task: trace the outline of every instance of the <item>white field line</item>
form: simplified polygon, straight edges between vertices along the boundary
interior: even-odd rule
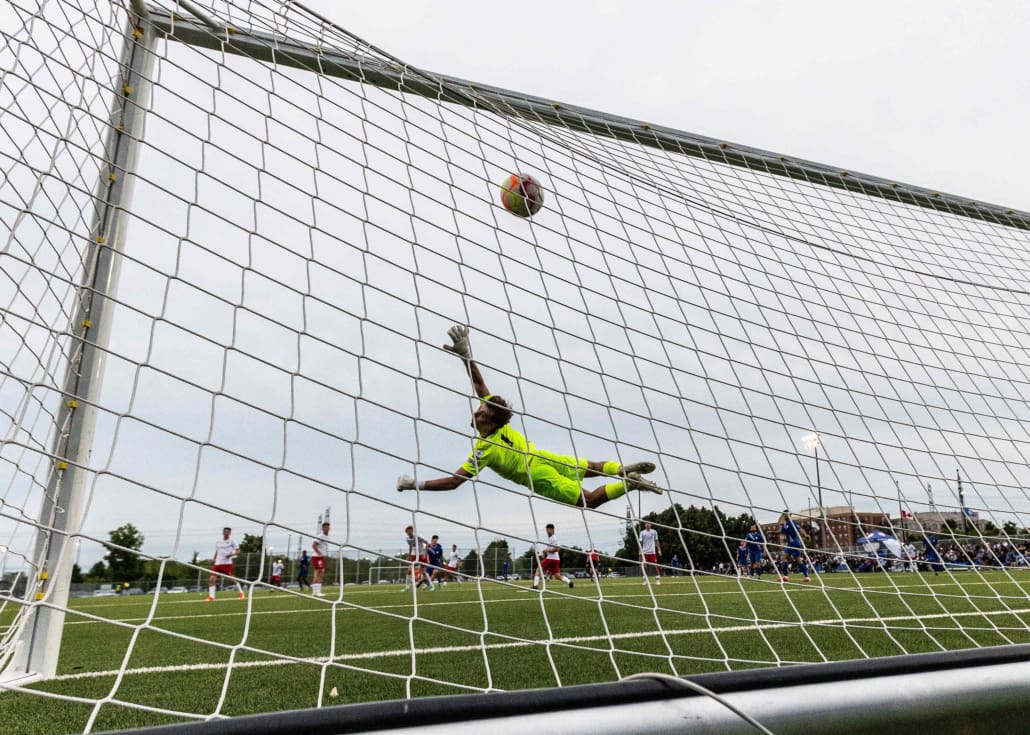
[[[924,583],[878,587],[832,587],[815,584],[798,584],[785,587],[777,583],[765,583],[766,589],[743,589],[674,592],[669,590],[670,584],[663,585],[661,591],[654,587],[654,598],[660,603],[663,598],[686,597],[705,597],[721,595],[745,595],[830,592],[882,594],[890,595],[896,589],[932,590],[934,585]],[[366,606],[354,599],[354,592],[348,589],[342,601],[326,597],[318,607],[281,610],[253,610],[252,615],[327,613],[327,606],[343,603],[336,612],[351,611],[372,612],[411,608],[410,595],[404,592],[404,602]],[[426,601],[425,593],[419,593],[418,607],[428,607],[511,603],[538,601],[538,596],[527,587],[521,587],[525,594],[508,598],[478,597],[468,600],[448,600],[442,590],[435,592],[434,602]],[[652,596],[646,589],[631,593],[627,591],[617,594],[605,594],[603,598],[562,594],[549,600],[565,599],[592,602],[644,598],[651,602]],[[947,600],[984,601],[1027,601],[1027,597],[969,596],[949,593],[937,595],[927,590],[926,598],[940,597]],[[235,616],[247,614],[243,609],[238,612],[201,613],[186,615],[172,615],[154,616],[153,621]],[[98,620],[70,620],[65,625],[87,625],[114,622],[129,623],[146,621],[144,617]],[[106,607],[121,607],[133,603],[150,608],[151,602],[147,598],[138,602],[121,600],[82,608],[85,613]],[[168,601],[161,605],[211,605],[202,597],[191,599]],[[308,595],[292,594],[287,597],[259,597],[254,598],[280,601],[313,600]],[[950,582],[938,583],[937,587],[991,586],[990,582],[972,582],[962,585]],[[239,606],[247,602],[233,597],[219,598],[216,603]],[[373,589],[355,591],[359,595],[384,591]],[[699,616],[703,613],[692,613]]]
[[[775,630],[803,626],[833,628],[850,625],[872,625],[878,627],[889,622],[922,621],[962,617],[1030,614],[1030,607],[1025,609],[982,612],[944,613],[914,616],[910,615],[841,619],[829,619],[798,622],[786,622],[706,628],[691,628],[623,633],[607,636],[597,635],[492,643],[479,646],[446,646],[415,649],[415,655],[458,653],[487,650],[498,650],[534,646],[571,645],[662,636],[674,636]],[[250,668],[299,664],[327,665],[393,657],[410,657],[414,651],[409,648],[339,655],[330,660],[329,657],[299,658],[233,663],[232,668]],[[131,669],[80,673],[57,676],[49,681],[65,681],[119,675],[137,675],[188,671],[225,670],[228,664],[186,664],[188,665],[144,667]],[[918,633],[922,628],[911,628]]]
[[[653,588],[656,600],[660,603],[662,598],[685,597],[705,597],[721,595],[743,595],[832,592],[886,594],[898,589],[932,590],[934,586],[943,587],[991,586],[990,582],[971,582],[960,585],[949,580],[932,585],[925,583],[868,587],[836,587],[795,584],[785,587],[778,582],[762,583],[767,589],[740,589],[678,592],[670,591],[668,582],[661,591]],[[328,610],[327,606],[342,603],[335,612],[374,612],[411,608],[410,595],[405,593],[404,602],[371,606],[364,606],[354,600],[355,593],[360,596],[374,592],[382,594],[383,590],[373,588],[350,591],[349,587],[343,600],[334,600],[328,597],[317,607],[279,610],[252,610],[251,616],[312,613],[325,614]],[[76,620],[68,620],[65,625],[99,625],[113,623],[131,624],[135,623],[238,616],[247,614],[243,608],[236,612],[196,613],[185,615],[156,615],[150,618],[140,617]],[[434,602],[427,602],[424,594],[420,593],[418,607],[446,607],[462,605],[487,605],[538,601],[538,596],[527,587],[521,587],[525,594],[508,598],[476,598],[469,600],[449,600],[434,596]],[[644,598],[650,602],[652,598],[647,589],[632,593],[608,594],[601,598],[590,596],[565,595],[549,598],[553,600],[566,599],[592,602]],[[220,598],[214,603],[207,603],[202,596],[189,599],[168,600],[162,603],[162,607],[174,605],[208,605],[222,603],[228,606],[243,606],[247,602],[233,597]],[[928,590],[926,598],[940,597],[946,600],[985,601],[1026,601],[1026,597],[971,596],[948,593],[937,595]],[[152,603],[148,595],[138,601],[119,598],[115,601],[85,606],[79,609],[84,612],[136,604],[149,609]],[[293,594],[280,597],[259,596],[255,599],[291,601],[315,599],[304,595]],[[1021,611],[994,611],[994,614],[1017,613]],[[0,625],[0,634],[10,626]],[[703,613],[682,613],[702,617]],[[448,595],[441,590],[433,595]],[[627,588],[629,584],[621,583],[620,587]]]

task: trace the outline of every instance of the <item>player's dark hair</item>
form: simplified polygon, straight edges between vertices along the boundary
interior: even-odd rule
[[[492,395],[485,401],[491,410],[491,416],[498,428],[505,426],[509,423],[513,415],[513,413],[508,403],[503,397],[496,395]]]
[[[230,533],[232,529],[229,527],[223,527],[223,532],[228,531],[230,531]]]
[[[552,529],[555,527],[554,524],[550,523],[545,526],[545,530],[548,529]]]

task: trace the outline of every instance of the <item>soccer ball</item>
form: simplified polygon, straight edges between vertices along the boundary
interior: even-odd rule
[[[501,184],[501,202],[507,210],[521,217],[528,217],[537,213],[542,207],[544,196],[543,190],[538,181],[529,174],[511,174]]]

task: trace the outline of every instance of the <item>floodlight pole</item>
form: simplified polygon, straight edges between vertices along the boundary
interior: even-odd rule
[[[962,487],[962,483],[959,469],[956,469],[956,474],[957,488],[960,504],[960,511],[962,519],[962,531],[964,536],[969,536],[969,529],[968,525],[969,521],[969,517],[964,498],[964,493]]]
[[[819,506],[820,521],[819,538],[819,546],[822,550],[825,546],[825,532],[826,520],[822,496],[818,450],[820,446],[820,434],[817,432],[801,438],[804,446],[813,450],[814,454],[816,475],[817,501]]]
[[[899,507],[899,520],[901,528],[901,531],[903,538],[906,534],[906,527],[904,510],[902,505],[902,501],[900,489],[900,482],[895,478],[895,482]]]

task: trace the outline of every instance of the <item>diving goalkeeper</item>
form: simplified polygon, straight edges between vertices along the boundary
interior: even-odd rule
[[[487,466],[503,477],[526,487],[538,494],[563,503],[594,508],[622,496],[629,490],[644,490],[659,494],[663,490],[642,475],[654,471],[656,464],[646,461],[625,465],[612,461],[593,461],[581,458],[553,454],[537,448],[509,424],[513,413],[504,398],[490,394],[477,364],[472,360],[467,327],[456,325],[447,330],[452,343],[443,347],[463,359],[480,403],[473,416],[472,424],[479,436],[467,461],[450,476],[417,482],[413,477],[402,475],[397,482],[397,490],[449,491],[455,489]],[[583,478],[610,476],[614,481],[590,490],[580,486]]]

